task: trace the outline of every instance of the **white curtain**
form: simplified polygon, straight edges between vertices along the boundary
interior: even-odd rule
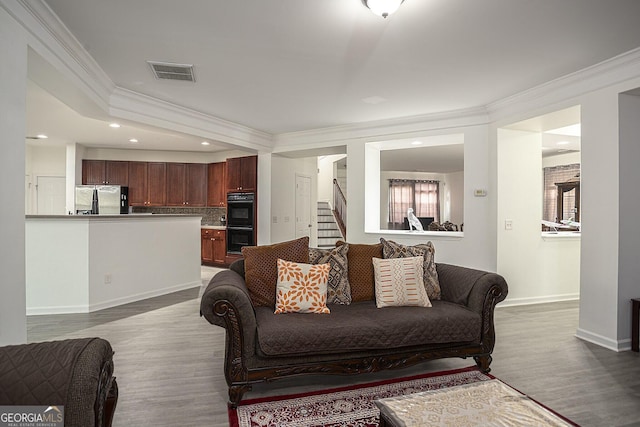
[[[417,217],[433,217],[435,222],[440,222],[439,185],[439,181],[411,180],[390,179],[389,182],[389,227],[393,229],[402,229],[408,208],[413,208],[414,212]]]

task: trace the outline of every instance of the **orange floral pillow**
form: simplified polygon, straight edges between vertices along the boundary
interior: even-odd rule
[[[278,258],[277,263],[278,278],[277,276],[275,314],[296,312],[301,313],[322,313],[327,314],[331,312],[326,305],[327,297],[327,285],[330,268],[330,264],[319,264],[313,265],[282,260]]]

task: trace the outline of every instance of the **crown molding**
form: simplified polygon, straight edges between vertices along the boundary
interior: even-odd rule
[[[279,134],[274,136],[274,152],[282,152],[313,147],[343,145],[351,141],[364,140],[373,141],[408,138],[429,132],[436,132],[444,129],[461,128],[471,126],[488,124],[489,117],[484,106],[466,109],[404,117],[357,123],[333,127],[304,131]]]
[[[43,0],[0,0],[0,4],[25,30],[30,37],[29,45],[55,68],[75,85],[105,113],[150,125],[213,139],[220,142],[257,150],[271,150],[272,138],[270,134],[144,95],[116,86],[95,60],[51,9]]]
[[[62,74],[70,80],[75,82],[86,95],[101,108],[106,110],[109,95],[115,86],[106,74],[43,0],[0,0],[2,6],[15,19],[20,23],[30,37],[29,45],[49,62]]]
[[[206,114],[126,89],[116,87],[111,96],[109,112],[112,116],[143,123],[148,125],[160,127],[215,140],[220,142],[261,151],[271,151],[273,138],[271,134]]]
[[[527,90],[488,104],[486,108],[492,123],[518,113],[535,110],[550,105],[577,98],[584,94],[598,90],[636,78],[640,77],[640,47],[606,60],[583,69],[542,84]]]

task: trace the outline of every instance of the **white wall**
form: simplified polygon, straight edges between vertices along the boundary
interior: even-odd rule
[[[25,229],[24,225],[25,203],[25,156],[27,45],[26,37],[21,27],[0,7],[0,50],[3,58],[0,62],[0,149],[0,198],[3,202],[0,208],[0,299],[0,345],[17,344],[26,342],[25,280]]]
[[[200,217],[132,216],[128,215],[115,218],[74,216],[57,218],[31,217],[26,220],[27,257],[26,270],[27,311],[31,314],[48,314],[90,312],[201,285],[200,258]],[[105,275],[110,275],[108,284]]]
[[[443,218],[455,224],[460,225],[464,223],[464,197],[459,197],[459,195],[464,195],[464,173],[463,171],[457,172],[446,174],[444,181],[445,185],[444,198],[444,212],[448,215]]]
[[[271,243],[295,239],[295,181],[296,174],[311,177],[311,215],[312,225],[310,241],[310,246],[317,247],[317,222],[316,215],[318,179],[317,174],[317,161],[315,157],[295,159],[272,155],[271,185],[273,189],[271,201]]]
[[[581,158],[580,151],[552,156],[542,158],[542,168],[551,167],[562,165],[581,163]]]
[[[66,147],[62,146],[36,146],[28,145],[26,148],[26,161],[25,163],[26,173],[29,177],[29,181],[28,190],[26,196],[28,208],[26,214],[33,214],[37,213],[37,189],[38,177],[66,177]]]
[[[640,96],[635,96],[623,94],[619,98],[619,116],[620,134],[619,160],[620,198],[619,223],[618,292],[618,321],[617,341],[625,348],[629,345],[628,340],[631,334],[630,322],[631,314],[631,307],[630,298],[640,298],[640,227],[638,223],[640,216],[640,169],[637,164],[640,159]]]
[[[504,276],[509,286],[509,294],[504,304],[521,304],[573,299],[579,298],[580,237],[541,237],[542,183],[541,133],[498,129],[498,231],[498,248],[497,252],[498,272]],[[506,230],[506,221],[512,221],[512,230]]]
[[[619,169],[618,124],[618,94],[614,87],[588,93],[580,99],[581,109],[581,225],[582,233],[580,303],[579,326],[576,334],[579,337],[612,349],[618,349],[618,300],[619,216],[626,213],[619,211],[619,179],[616,175]]]
[[[318,177],[318,201],[328,201],[333,208],[333,179],[336,178],[335,173],[335,162],[346,157],[346,154],[339,154],[337,155],[330,155],[318,157],[317,161]]]

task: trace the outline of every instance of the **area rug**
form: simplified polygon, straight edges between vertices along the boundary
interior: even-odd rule
[[[496,379],[491,375],[481,373],[476,366],[444,372],[438,372],[416,376],[306,393],[248,400],[242,401],[236,409],[229,408],[229,423],[231,427],[377,427],[379,423],[379,411],[374,400],[442,389]],[[562,417],[570,425],[575,425]]]

